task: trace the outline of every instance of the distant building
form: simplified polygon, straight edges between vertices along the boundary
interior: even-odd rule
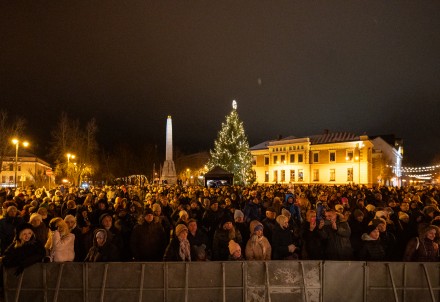
[[[53,175],[48,171],[52,171],[51,165],[34,154],[33,154],[24,149],[19,149],[18,153],[17,180],[17,187],[23,187],[38,183],[38,184],[48,182],[50,177],[51,177],[52,184],[54,180]],[[0,175],[1,177],[1,187],[14,187],[15,183],[15,151],[11,154],[5,154]],[[49,177],[45,174],[51,174]]]
[[[250,148],[253,159],[253,168],[256,172],[257,183],[268,183],[317,184],[338,185],[355,183],[370,186],[374,184],[389,185],[400,185],[400,167],[391,172],[387,166],[401,167],[403,153],[400,145],[391,144],[380,137],[370,138],[366,135],[358,136],[347,132],[328,133],[304,137],[288,137],[264,142]]]

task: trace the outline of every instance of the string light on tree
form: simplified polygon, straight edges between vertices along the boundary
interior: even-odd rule
[[[207,165],[209,169],[219,166],[224,169],[234,174],[234,182],[240,184],[248,184],[255,181],[255,173],[252,169],[252,157],[249,148],[249,143],[244,131],[243,122],[239,119],[237,111],[237,102],[233,99],[231,113],[226,118],[226,122],[222,123],[222,127],[214,144],[214,150],[210,150],[211,158]]]

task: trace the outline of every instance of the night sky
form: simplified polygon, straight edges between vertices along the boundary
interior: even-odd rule
[[[172,114],[175,147],[187,153],[212,149],[222,122],[231,109],[232,100],[237,99],[239,116],[242,120],[251,146],[279,136],[305,136],[323,133],[324,129],[370,135],[393,134],[404,139],[406,165],[428,165],[435,159],[440,149],[440,1],[252,1],[46,1],[1,1],[0,9],[0,108],[28,119],[26,135],[41,150],[45,147],[62,111],[84,123],[96,116],[99,129],[98,140],[104,148],[109,149],[121,142],[136,148],[146,144],[157,144],[164,149],[166,117]]]

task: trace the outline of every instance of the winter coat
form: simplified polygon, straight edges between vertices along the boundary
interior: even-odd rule
[[[24,221],[20,216],[12,217],[7,215],[0,219],[0,243],[1,253],[4,254],[5,250],[9,247],[14,240],[16,226],[17,226],[23,223]]]
[[[182,259],[182,258],[179,253],[180,247],[180,242],[179,240],[175,235],[171,240],[167,247],[163,257],[163,261],[191,261],[191,259]],[[188,246],[189,248],[189,243]]]
[[[270,244],[266,237],[262,236],[263,237],[259,238],[254,233],[248,241],[246,245],[245,254],[246,256],[246,260],[271,260],[271,257],[272,249]]]
[[[325,259],[330,260],[352,260],[352,248],[350,240],[351,231],[348,223],[345,221],[342,222],[338,220],[337,223],[337,228],[338,229],[334,230],[331,225],[326,225],[321,229],[319,233],[321,238],[325,240],[324,255]]]
[[[222,228],[217,229],[214,235],[213,244],[212,248],[213,258],[212,260],[221,261],[227,260],[229,255],[229,241],[232,240],[241,245],[242,241],[242,237],[240,231],[234,227],[231,232]]]
[[[386,256],[385,249],[384,251],[383,247],[380,242],[380,239],[374,239],[370,237],[367,233],[364,233],[361,237],[362,241],[362,245],[359,251],[358,255],[358,259],[361,261],[384,261]]]
[[[301,231],[303,241],[302,254],[302,259],[307,260],[320,260],[324,259],[323,252],[322,240],[320,236],[318,226],[316,226],[314,230],[310,232],[310,224],[308,221],[304,221],[302,225],[302,233]]]
[[[103,229],[95,229],[93,236],[93,246],[89,250],[84,262],[104,262],[119,261],[120,257],[118,248],[110,241],[107,240],[107,232]],[[97,244],[96,235],[100,230],[104,235],[105,233],[104,245],[100,246]]]
[[[434,242],[426,238],[422,239],[418,237],[413,237],[415,238],[410,239],[406,247],[405,252],[403,257],[403,261],[429,262],[435,262],[440,260],[439,251],[435,251],[434,246]]]
[[[61,236],[58,230],[57,230],[52,233],[52,245],[50,251],[50,256],[53,262],[58,262],[73,261],[75,257],[74,246],[75,238],[74,234],[70,233],[64,236]]]
[[[166,238],[164,231],[160,223],[154,222],[154,221],[149,223],[145,221],[141,224],[136,226],[135,227],[132,232],[130,241],[130,245],[132,254],[135,261],[162,261],[165,249],[167,245]]]
[[[42,243],[37,240],[34,236],[30,241],[18,247],[15,247],[15,243],[12,243],[6,250],[3,257],[2,262],[4,267],[9,268],[13,267],[17,267],[16,274],[22,273],[23,269],[36,263],[41,262],[45,256],[45,249]]]
[[[276,260],[293,259],[297,259],[299,255],[295,252],[293,253],[289,252],[288,246],[295,243],[292,232],[289,228],[283,229],[278,223],[274,229],[272,239],[272,246],[273,252],[272,250],[273,255],[272,259]]]

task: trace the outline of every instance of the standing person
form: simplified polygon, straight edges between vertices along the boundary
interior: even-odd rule
[[[131,235],[130,244],[132,254],[135,261],[162,261],[165,249],[167,245],[166,238],[163,228],[159,222],[155,222],[152,208],[145,208],[143,218],[140,224],[136,225],[133,230]]]
[[[56,262],[73,261],[75,256],[74,247],[75,235],[71,233],[69,228],[62,218],[57,217],[52,219],[49,225],[50,232],[45,246],[48,251],[48,257],[50,261]]]
[[[250,224],[250,228],[251,236],[246,245],[245,254],[247,260],[264,260],[266,261],[271,259],[272,250],[269,242],[267,238],[263,235],[263,231],[264,227],[259,221],[253,220]]]
[[[75,256],[74,261],[79,262],[80,262],[84,261],[86,254],[83,235],[80,228],[77,226],[76,219],[73,215],[69,214],[65,216],[64,220],[72,234],[75,235],[74,246]]]
[[[228,245],[230,240],[234,240],[236,243],[241,244],[242,242],[242,237],[240,232],[234,227],[232,218],[227,214],[222,221],[219,228],[215,231],[212,248],[213,258],[212,260],[220,261],[228,259],[229,253]]]
[[[9,268],[16,267],[15,275],[17,276],[21,274],[25,268],[39,262],[41,262],[45,255],[45,250],[43,245],[40,241],[36,240],[32,225],[28,223],[23,223],[18,225],[16,229],[16,233],[14,242],[9,246],[3,254],[3,257],[0,258],[2,263],[4,267]]]
[[[191,259],[194,261],[205,260],[210,257],[210,252],[207,248],[208,244],[208,237],[204,231],[198,228],[198,225],[196,219],[190,219],[188,222],[188,239],[190,243],[191,251]]]
[[[43,219],[41,215],[37,213],[35,213],[30,216],[29,222],[33,227],[34,233],[36,237],[36,239],[40,241],[43,245],[47,242],[48,236],[48,229],[44,222],[43,223]]]
[[[104,229],[95,229],[93,236],[93,244],[86,255],[85,262],[104,262],[119,261],[120,257],[118,248],[110,241],[107,241],[107,231]]]
[[[281,214],[276,218],[277,224],[273,232],[272,236],[272,240],[273,258],[271,259],[278,260],[295,260],[299,258],[299,250],[298,246],[294,243],[293,235],[289,227],[289,218],[286,216]]]
[[[325,221],[324,225],[320,231],[320,235],[322,239],[327,241],[324,249],[324,253],[325,259],[330,260],[352,260],[352,248],[350,240],[351,231],[348,222],[341,219],[340,215],[335,212],[335,210],[330,209],[325,212]]]
[[[17,207],[13,205],[7,207],[5,216],[0,219],[0,241],[1,253],[2,255],[14,240],[15,232],[15,228],[21,224],[25,222],[21,217],[17,215],[18,211]]]
[[[437,231],[437,227],[432,225],[421,225],[420,227],[419,236],[414,238],[410,239],[406,247],[405,252],[403,257],[403,261],[428,262],[435,262],[440,260],[439,253],[439,245],[434,241],[436,236]]]
[[[385,251],[383,247],[380,242],[380,234],[379,229],[374,225],[372,224],[367,227],[367,231],[361,237],[362,241],[362,245],[358,253],[358,259],[361,261],[385,261],[386,255]]]
[[[315,210],[308,210],[306,214],[305,220],[302,224],[301,234],[303,239],[302,258],[304,260],[323,260],[323,249],[322,242],[321,238],[319,234],[319,230],[324,226],[324,222],[321,218],[318,223],[317,215]]]
[[[190,244],[187,238],[188,234],[188,229],[185,224],[178,224],[175,229],[173,237],[167,247],[163,259],[165,261],[191,261],[191,253]]]

